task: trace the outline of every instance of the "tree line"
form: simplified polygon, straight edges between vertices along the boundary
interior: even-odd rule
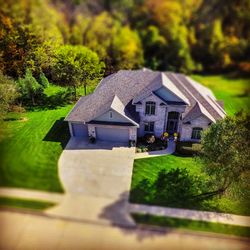
[[[250,74],[250,29],[250,0],[175,0],[78,0],[0,0],[0,70],[7,81],[0,84],[10,83],[10,76],[15,82],[15,87],[18,91],[19,99],[31,98],[33,105],[46,86],[42,82],[47,81],[72,88],[75,95],[77,86],[82,85],[87,93],[87,86],[95,84],[102,77],[122,69],[135,69],[143,67],[148,67],[155,70],[172,71],[187,73],[196,72],[221,72],[235,70],[245,74]]]

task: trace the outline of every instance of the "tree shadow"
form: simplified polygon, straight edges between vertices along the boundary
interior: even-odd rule
[[[141,241],[148,238],[152,238],[162,236],[160,237],[165,237],[167,233],[171,231],[171,229],[167,228],[161,228],[161,230],[154,228],[154,229],[149,227],[145,228],[143,228],[137,225],[130,213],[130,205],[128,201],[129,192],[122,192],[116,201],[110,204],[104,208],[99,216],[100,219],[104,219],[109,221],[114,226],[118,227],[125,234],[135,234],[138,241]]]
[[[66,146],[70,138],[70,134],[68,126],[68,122],[64,121],[64,117],[63,117],[58,120],[55,121],[55,122],[50,129],[43,139],[43,141],[56,142],[60,142],[62,148],[63,150]]]
[[[44,110],[49,109],[47,110],[55,109],[61,107],[63,107],[73,102],[73,98],[72,93],[68,90],[63,90],[49,96],[42,94],[42,95],[37,102],[36,105],[33,105],[29,102],[26,103],[26,109],[30,111],[37,111]]]

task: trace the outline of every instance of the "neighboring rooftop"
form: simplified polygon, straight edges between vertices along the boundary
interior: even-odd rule
[[[141,70],[121,70],[101,80],[93,94],[80,98],[74,107],[65,119],[69,121],[80,121],[89,122],[111,109],[115,110],[127,118],[131,121],[138,122],[138,117],[135,111],[135,106],[133,105],[152,93],[156,95],[155,91],[163,87],[169,91],[180,100],[176,105],[187,105],[187,108],[183,118],[189,121],[195,110],[197,110],[209,118],[213,122],[224,117],[225,116],[225,112],[219,104],[211,91],[207,88],[188,77],[182,74],[167,72],[152,71],[147,69],[143,69]],[[167,104],[176,104],[174,103],[170,103],[166,100],[162,100]]]

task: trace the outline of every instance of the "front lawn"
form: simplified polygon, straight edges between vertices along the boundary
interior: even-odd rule
[[[250,228],[248,227],[238,226],[226,224],[210,222],[202,221],[197,221],[186,219],[174,218],[159,216],[139,214],[132,214],[133,217],[137,223],[141,224],[145,224],[158,226],[172,228],[184,229],[191,230],[209,232],[225,234],[246,237],[250,237]]]
[[[205,181],[209,177],[202,173],[201,172],[201,167],[200,163],[196,161],[194,157],[185,157],[174,155],[168,155],[164,156],[161,156],[149,158],[137,159],[134,162],[132,181],[131,187],[130,200],[133,203],[137,203],[153,205],[159,205],[163,201],[152,200],[151,195],[149,195],[157,190],[149,189],[142,190],[143,188],[140,182],[144,179],[147,179],[151,184],[155,181],[158,175],[161,170],[167,170],[179,168],[181,169],[185,168],[189,171],[190,175],[194,175]],[[228,195],[220,199],[216,198],[209,200],[204,201],[200,203],[191,202],[187,204],[183,207],[179,204],[173,203],[175,204],[168,203],[167,207],[176,207],[192,209],[210,211],[238,214],[241,215],[250,215],[249,206],[249,202],[247,199],[243,200],[238,200]],[[172,192],[176,192],[173,189]]]

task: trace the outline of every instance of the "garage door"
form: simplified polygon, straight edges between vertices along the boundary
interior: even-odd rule
[[[96,135],[97,139],[105,141],[122,142],[128,142],[129,140],[129,132],[128,128],[112,128],[96,127]]]
[[[82,137],[87,138],[88,136],[88,132],[87,125],[83,124],[76,123],[72,123],[72,126],[73,136],[78,137]]]

